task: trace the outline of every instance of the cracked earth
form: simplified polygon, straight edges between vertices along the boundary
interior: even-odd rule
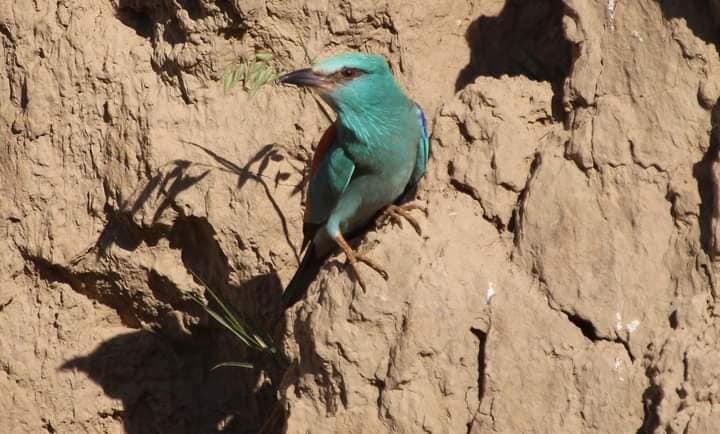
[[[355,1],[72,0],[3,3],[0,7],[0,144],[0,373],[0,424],[7,433],[455,433],[551,433],[706,434],[720,432],[720,324],[716,311],[720,224],[720,76],[719,1],[447,0],[426,3]],[[228,65],[257,50],[272,51],[279,70],[290,70],[343,48],[385,54],[402,86],[425,109],[431,128],[432,161],[417,193],[428,214],[414,212],[420,231],[409,225],[378,225],[356,242],[390,273],[388,281],[367,272],[367,292],[358,289],[340,255],[329,260],[301,303],[283,314],[279,295],[298,264],[305,169],[315,144],[329,122],[326,110],[312,95],[269,85],[251,97],[238,87],[225,96],[221,80]],[[270,336],[283,357],[273,358],[251,352],[215,325],[188,295],[204,293],[195,275],[214,288],[256,328]],[[252,362],[253,370],[209,369],[228,359]]]

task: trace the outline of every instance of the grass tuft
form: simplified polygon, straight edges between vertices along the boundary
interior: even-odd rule
[[[225,72],[223,76],[223,85],[224,93],[228,94],[235,85],[241,82],[243,83],[243,87],[249,94],[251,98],[260,87],[275,80],[279,75],[272,64],[274,57],[272,53],[268,52],[259,52],[249,59],[242,59],[241,62],[230,66]]]
[[[198,276],[193,272],[193,276],[202,284],[206,291],[221,309],[215,310],[208,305],[198,296],[193,293],[190,297],[202,307],[211,317],[248,347],[259,352],[266,352],[275,353],[275,349],[271,346],[269,338],[263,338],[258,334],[252,331],[247,323],[232,309]],[[222,367],[232,367],[253,368],[252,364],[244,362],[223,362],[211,368],[213,370]]]

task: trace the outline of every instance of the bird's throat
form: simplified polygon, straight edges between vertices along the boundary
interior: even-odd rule
[[[390,107],[378,108],[380,107],[370,107],[357,110],[359,109],[352,108],[348,109],[339,108],[337,109],[340,131],[338,132],[346,137],[350,137],[354,136],[358,141],[370,146],[386,143],[395,135],[400,131],[405,123],[403,116],[403,110],[396,110]]]

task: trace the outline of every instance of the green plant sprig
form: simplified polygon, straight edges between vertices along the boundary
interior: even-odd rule
[[[196,302],[216,321],[240,340],[244,344],[250,348],[260,352],[268,352],[275,353],[275,349],[256,333],[252,331],[247,323],[236,313],[195,273],[191,272],[193,275],[203,286],[220,308],[220,312],[209,307],[198,295],[194,294],[189,297]],[[211,370],[223,367],[232,367],[253,368],[252,364],[244,362],[224,362],[212,367]]]
[[[257,52],[252,59],[243,59],[240,63],[230,66],[225,72],[223,76],[223,85],[224,93],[228,94],[237,83],[242,82],[244,88],[249,94],[252,97],[260,87],[275,80],[278,74],[271,62],[274,57],[272,53],[266,52]]]

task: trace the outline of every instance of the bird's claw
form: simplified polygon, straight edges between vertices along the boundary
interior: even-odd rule
[[[344,252],[351,267],[363,291],[366,291],[366,285],[358,270],[357,265],[360,261],[364,263],[381,275],[385,280],[389,280],[389,274],[379,265],[374,261],[364,255],[357,252],[352,249],[342,235],[339,235],[335,238],[338,244]]]
[[[380,266],[372,260],[363,255],[354,252],[350,254],[345,253],[358,281],[363,290],[366,291],[366,285],[357,268],[357,263],[362,262],[367,265],[379,274],[385,280],[389,280],[389,274]]]
[[[428,212],[427,207],[416,203],[408,203],[403,205],[391,205],[386,208],[382,216],[382,221],[386,221],[390,220],[391,222],[396,223],[402,228],[403,226],[403,219],[407,220],[414,228],[418,235],[422,235],[422,231],[420,225],[416,219],[411,215],[409,211],[418,209],[423,211],[426,216]]]

